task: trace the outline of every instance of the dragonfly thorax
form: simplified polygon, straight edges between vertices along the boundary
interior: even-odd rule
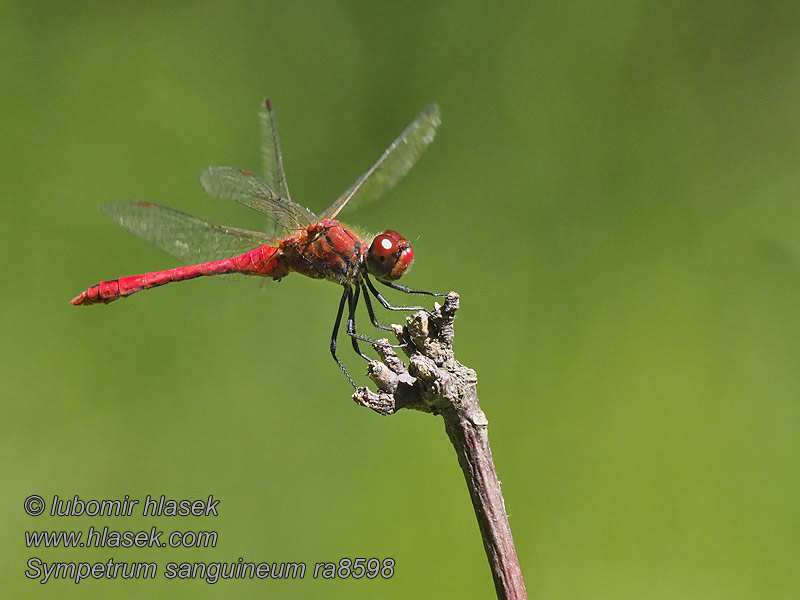
[[[398,279],[410,268],[414,255],[413,250],[408,242],[397,232],[393,230],[387,230],[374,238],[366,254],[367,271],[380,280],[388,280],[393,281]]]

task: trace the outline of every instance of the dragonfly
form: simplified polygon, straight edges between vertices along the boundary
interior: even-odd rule
[[[336,219],[345,207],[379,199],[402,179],[434,138],[441,121],[439,107],[433,104],[424,109],[384,152],[373,166],[318,216],[307,208],[293,201],[287,183],[274,110],[268,98],[262,103],[260,112],[264,172],[262,178],[249,171],[228,167],[209,167],[202,174],[201,183],[207,193],[216,198],[235,201],[266,216],[268,224],[264,233],[220,225],[178,210],[147,201],[129,200],[104,205],[101,210],[112,220],[148,242],[191,265],[104,281],[90,287],[71,300],[72,305],[106,304],[143,290],[204,276],[239,274],[280,280],[291,272],[336,283],[343,287],[330,342],[330,353],[354,389],[356,385],[337,355],[337,340],[343,316],[347,307],[346,331],[355,352],[368,361],[373,360],[360,349],[359,342],[380,343],[356,332],[356,309],[362,296],[371,322],[378,329],[391,331],[377,319],[370,295],[389,311],[426,310],[419,306],[395,306],[384,297],[372,281],[407,294],[444,296],[438,293],[412,289],[396,282],[409,269],[415,256],[409,241],[396,231],[389,229],[368,240]]]

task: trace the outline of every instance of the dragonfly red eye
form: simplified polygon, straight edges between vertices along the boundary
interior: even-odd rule
[[[373,239],[367,254],[367,268],[370,273],[379,279],[395,280],[400,278],[409,268],[413,260],[413,250],[405,239],[397,232],[393,230],[388,230]]]

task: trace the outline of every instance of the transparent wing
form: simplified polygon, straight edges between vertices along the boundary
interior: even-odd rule
[[[112,220],[148,242],[186,262],[197,263],[220,259],[241,254],[262,245],[268,245],[272,242],[265,235],[247,230],[221,226],[178,210],[143,201],[127,200],[106,205],[100,210]]]
[[[208,167],[201,176],[201,182],[207,194],[222,199],[233,200],[267,215],[280,229],[278,233],[282,235],[289,234],[319,221],[315,214],[306,208],[282,197],[263,180],[250,172],[228,167]]]
[[[321,218],[335,218],[348,202],[354,203],[377,199],[397,184],[410,169],[423,151],[433,140],[440,121],[440,110],[436,104],[432,104],[416,117],[413,121],[387,149],[376,163],[327,209],[322,213]]]
[[[262,126],[262,149],[265,181],[269,187],[277,192],[279,196],[291,201],[291,197],[284,170],[283,160],[274,112],[269,99],[265,97],[259,116]]]

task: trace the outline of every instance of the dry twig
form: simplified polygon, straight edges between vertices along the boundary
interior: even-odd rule
[[[456,451],[471,496],[499,599],[523,599],[527,596],[488,440],[488,421],[478,402],[476,373],[456,360],[452,348],[454,333],[453,324],[460,297],[453,291],[433,313],[420,312],[408,317],[406,327],[393,325],[394,333],[405,346],[404,351],[410,359],[407,366],[383,340],[374,346],[382,360],[370,363],[368,374],[378,387],[378,393],[360,387],[352,397],[356,402],[384,415],[391,415],[403,407],[442,415],[447,433]]]

